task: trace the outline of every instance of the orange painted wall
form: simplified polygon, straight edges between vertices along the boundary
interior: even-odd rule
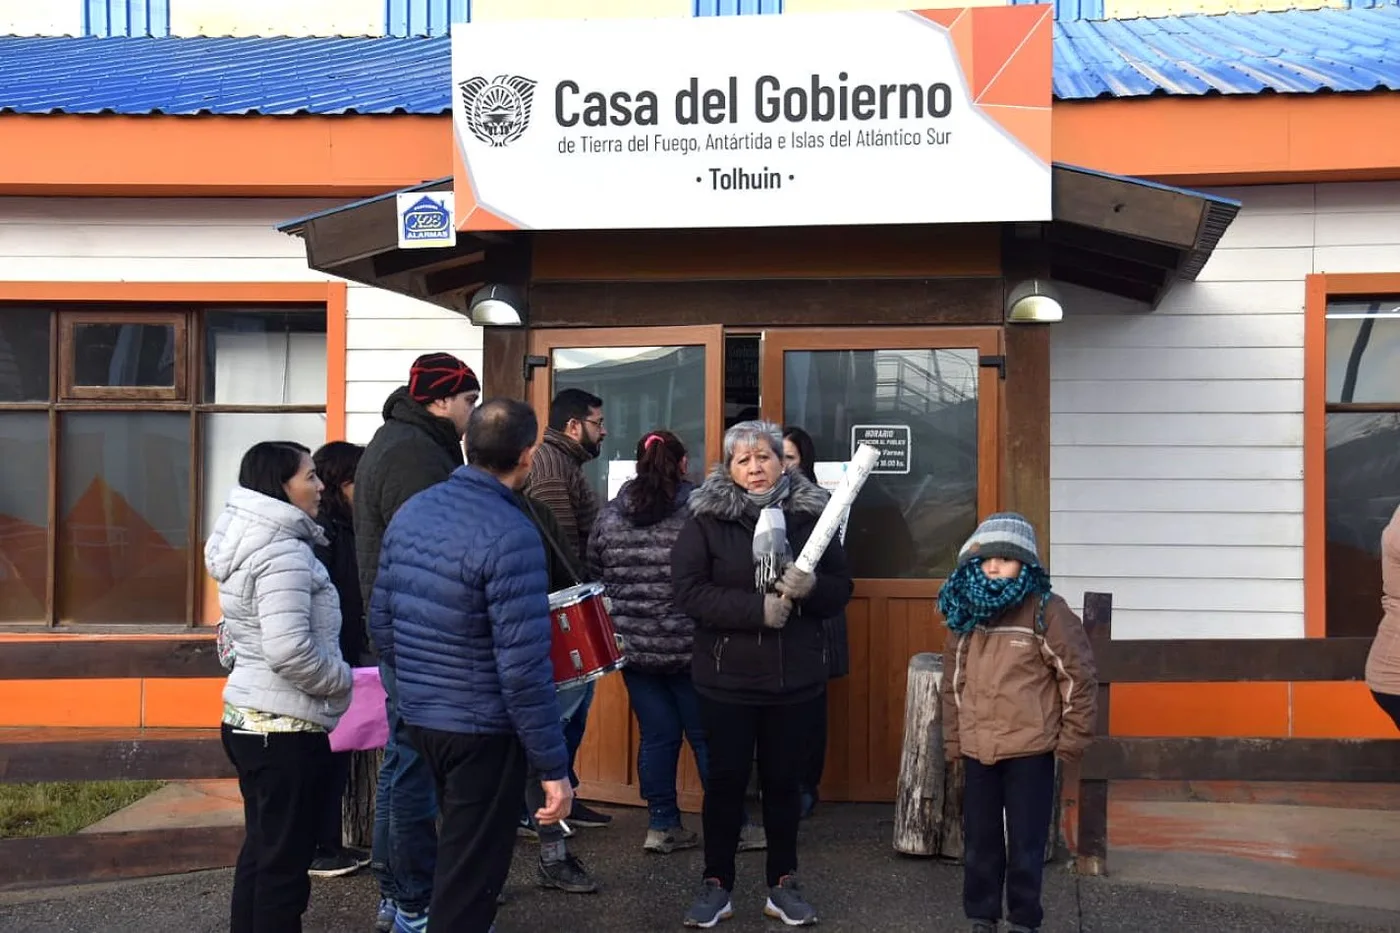
[[[97,727],[120,728],[149,727],[217,727],[221,715],[223,679],[131,679],[31,680],[0,681],[0,727]]]
[[[1363,682],[1286,682],[1282,683],[1173,684],[1124,684],[1111,687],[1110,731],[1115,735],[1144,737],[1395,738],[1395,725],[1377,706]]]

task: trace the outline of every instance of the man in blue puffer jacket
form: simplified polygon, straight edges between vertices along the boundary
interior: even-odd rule
[[[540,535],[514,496],[528,477],[539,430],[535,413],[522,402],[497,398],[474,410],[467,427],[467,465],[456,470],[449,479],[414,496],[399,509],[386,530],[370,610],[370,629],[377,651],[396,670],[400,708],[412,741],[435,775],[442,819],[435,884],[428,913],[433,928],[458,933],[488,933],[512,857],[517,821],[524,799],[527,768],[539,773],[546,801],[535,817],[548,825],[568,814],[572,799],[567,752],[553,677],[547,565]]]

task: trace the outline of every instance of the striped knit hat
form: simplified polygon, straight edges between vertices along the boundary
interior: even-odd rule
[[[418,357],[411,366],[408,386],[411,397],[421,404],[448,398],[466,392],[480,390],[480,383],[476,376],[464,362],[449,353],[430,353]]]
[[[1040,566],[1035,529],[1025,517],[1017,513],[994,513],[981,523],[959,552],[958,559],[959,565],[978,558],[997,557],[1016,560],[1028,565]]]

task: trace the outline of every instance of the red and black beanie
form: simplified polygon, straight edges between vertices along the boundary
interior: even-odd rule
[[[473,371],[462,361],[450,353],[428,353],[417,358],[411,366],[408,386],[411,397],[421,404],[448,398],[461,393],[480,390],[480,383]]]

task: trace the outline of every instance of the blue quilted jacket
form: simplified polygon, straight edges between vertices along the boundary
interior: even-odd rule
[[[538,530],[518,505],[511,490],[484,471],[466,465],[455,470],[450,478],[411,497],[395,514],[385,533],[370,608],[369,628],[381,660],[393,667],[397,679],[399,712],[407,723],[423,728],[467,734],[519,734],[530,763],[546,780],[566,777],[568,762],[551,666],[547,563]]]

